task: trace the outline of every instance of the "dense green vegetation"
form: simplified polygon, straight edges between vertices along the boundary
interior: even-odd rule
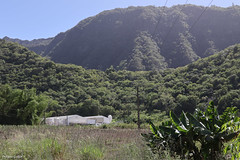
[[[7,37],[2,38],[7,41],[16,42],[14,43],[19,43],[19,44],[24,46],[28,48],[36,53],[40,54],[41,55],[43,54],[45,50],[48,45],[52,40],[54,38],[40,39],[35,39],[30,41],[26,40],[15,39]]]
[[[216,160],[226,159],[226,154],[230,154],[231,159],[239,159],[240,157],[239,150],[240,152],[240,120],[237,107],[229,107],[224,110],[223,114],[219,114],[218,111],[211,101],[205,112],[198,109],[197,108],[194,115],[188,113],[182,112],[179,118],[172,112],[170,112],[170,116],[171,120],[163,123],[159,127],[150,122],[150,127],[153,133],[147,134],[142,134],[145,138],[154,153],[161,155],[165,152],[162,151],[168,151],[173,157],[177,155],[182,159],[207,160],[207,159]]]
[[[0,126],[0,158],[52,159],[114,159],[159,159],[159,156],[170,159],[169,155],[181,159],[216,159],[225,158],[222,153],[227,154],[231,153],[232,159],[239,158],[239,115],[236,110],[240,107],[240,50],[239,39],[240,33],[239,6],[224,8],[213,6],[206,11],[195,25],[195,21],[205,8],[190,5],[169,7],[130,7],[126,9],[116,9],[102,12],[96,16],[85,19],[73,28],[52,38],[27,41],[5,37],[4,40],[0,39],[0,124],[29,125],[40,124],[44,117],[51,115],[60,115],[77,114],[82,116],[95,115],[112,115],[118,122],[96,128],[91,126],[87,128],[79,126],[64,127],[30,126]],[[144,134],[151,148],[160,154],[152,154],[139,136],[141,132],[147,133],[147,130],[116,130],[110,128],[136,128],[138,114],[136,101],[140,103],[140,123],[146,123],[150,121],[152,134]],[[165,115],[170,111],[170,119]],[[54,62],[69,63],[75,64],[60,64]],[[230,145],[224,143],[231,140]],[[217,109],[212,104],[217,104]],[[36,51],[38,55],[30,50]],[[205,107],[211,101],[210,105]],[[12,41],[17,43],[7,42]]]
[[[57,64],[36,54],[17,44],[13,43],[8,43],[0,39],[0,84],[7,84],[15,88],[24,89],[25,87],[29,89],[36,88],[36,94],[43,93],[59,103],[48,108],[48,111],[54,110],[56,115],[70,114],[89,115],[106,115],[111,114],[116,118],[122,119],[126,122],[135,121],[134,115],[136,115],[136,87],[139,87],[140,95],[141,113],[146,115],[142,122],[148,120],[150,115],[164,111],[174,110],[175,114],[180,114],[182,110],[192,112],[197,108],[205,108],[206,104],[212,99],[218,107],[220,112],[228,106],[240,107],[240,92],[239,88],[240,76],[240,45],[236,45],[228,48],[214,55],[204,59],[201,59],[185,67],[174,69],[167,69],[163,71],[141,71],[135,72],[123,70],[116,71],[112,66],[104,71],[94,70],[87,70],[79,66],[73,65]]]
[[[224,8],[213,6],[207,9],[201,17],[198,17],[204,12],[205,8],[201,6],[187,5],[179,5],[168,8],[166,7],[155,7],[151,6],[145,7],[131,7],[123,9],[116,9],[103,12],[95,16],[87,18],[79,23],[74,27],[66,32],[59,34],[50,41],[48,41],[49,44],[45,46],[44,51],[33,50],[45,56],[50,57],[53,61],[67,64],[68,63],[80,65],[85,68],[105,70],[112,65],[115,68],[135,71],[144,70],[158,70],[170,67],[174,68],[188,64],[200,58],[206,57],[229,46],[240,42],[240,20],[239,22],[240,15],[240,6],[233,6],[228,8]]]
[[[7,85],[3,85],[5,86],[0,86],[0,124],[15,125],[21,125],[25,124],[32,125],[40,124],[42,122],[42,118],[46,117],[52,114],[50,113],[52,112],[47,113],[47,108],[54,104],[54,103],[51,99],[46,96],[42,95],[36,95],[36,90],[32,88],[32,89],[28,90],[26,88],[22,90],[18,89],[13,89]]]

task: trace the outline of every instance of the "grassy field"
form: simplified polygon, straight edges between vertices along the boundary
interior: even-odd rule
[[[135,129],[116,129],[112,128],[103,129],[104,127],[99,128],[95,127],[67,126],[43,126],[0,126],[0,159],[45,159],[66,160],[70,159],[89,160],[134,160],[144,160],[159,159],[158,155],[153,155],[146,145],[140,133],[150,132],[146,129],[139,130]]]

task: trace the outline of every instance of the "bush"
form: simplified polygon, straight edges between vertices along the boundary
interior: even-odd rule
[[[181,159],[192,159],[196,160],[209,159],[225,159],[224,154],[230,153],[233,159],[240,158],[239,152],[240,148],[240,118],[236,115],[238,115],[238,111],[236,107],[229,107],[224,111],[222,115],[218,114],[217,110],[211,101],[210,104],[207,108],[205,112],[196,109],[195,114],[186,113],[182,111],[180,118],[179,118],[172,112],[170,112],[170,116],[171,120],[162,124],[161,126],[157,127],[150,121],[150,126],[152,133],[143,135],[147,141],[153,152],[161,155],[165,151],[169,151],[171,156],[180,156]]]
[[[85,144],[80,150],[80,159],[85,160],[99,160],[103,159],[104,154],[102,149],[99,147],[93,144]]]

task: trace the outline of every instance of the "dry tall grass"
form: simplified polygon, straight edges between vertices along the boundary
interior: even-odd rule
[[[100,159],[113,160],[113,159],[120,160],[127,160],[156,159],[159,158],[152,154],[146,145],[140,133],[147,132],[149,130],[125,129],[111,129],[89,128],[78,126],[30,126],[0,126],[0,159],[37,159],[60,159],[62,160],[67,159],[94,160]]]

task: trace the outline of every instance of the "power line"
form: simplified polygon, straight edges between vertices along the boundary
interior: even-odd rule
[[[161,14],[160,17],[156,26],[155,27],[154,31],[152,35],[154,36],[156,32],[158,26],[162,18]],[[164,14],[164,10],[168,2],[168,0],[166,0],[163,8],[163,12]]]
[[[202,13],[201,13],[191,26],[188,31],[189,32],[186,32],[184,36],[185,36],[190,32],[200,19],[202,16],[210,6],[212,4],[213,0],[211,0],[209,4],[207,5],[209,6],[206,6]],[[163,40],[162,47],[164,45],[169,35],[177,21],[179,17],[179,15],[175,20],[173,24],[167,34]],[[185,6],[187,2],[188,4],[188,0],[187,0],[185,4]],[[183,9],[182,7],[181,12]]]
[[[200,19],[202,16],[210,6],[212,4],[213,0],[211,0],[211,2],[207,5],[209,6],[205,7],[205,9],[203,11],[197,19],[192,25],[188,31],[189,32],[190,32]]]
[[[178,20],[180,15],[178,15],[178,16],[174,21],[168,32],[164,38],[163,41],[162,46],[164,44],[168,37],[175,25]],[[185,4],[183,5],[185,6],[188,2],[190,0],[186,0]],[[179,11],[182,12],[184,8],[184,7],[181,7],[183,8]]]

